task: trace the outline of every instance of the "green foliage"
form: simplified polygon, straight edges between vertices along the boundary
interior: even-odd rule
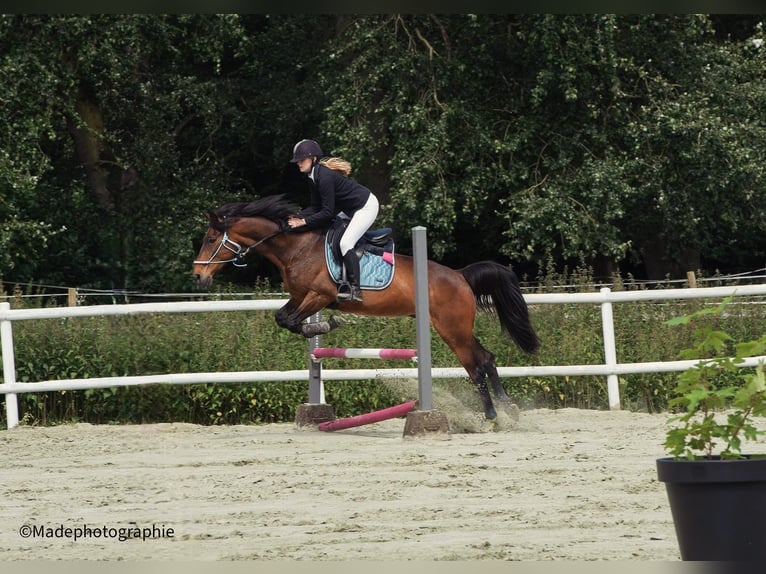
[[[731,251],[734,221],[747,221],[747,241],[757,241],[763,218],[759,209],[752,215],[740,214],[754,189],[762,189],[763,167],[734,159],[731,154],[748,156],[761,148],[759,104],[751,105],[763,97],[752,73],[756,55],[744,46],[720,47],[712,41],[708,20],[695,14],[670,18],[647,15],[618,18],[609,15],[556,17],[547,15],[530,17],[541,25],[530,31],[526,49],[537,54],[533,71],[535,81],[528,118],[537,124],[536,137],[541,141],[534,164],[535,173],[524,190],[500,199],[509,215],[505,251],[511,258],[548,258],[592,262],[601,257],[617,262],[629,256],[635,261],[663,259],[665,272],[680,272],[670,261],[682,266],[680,271],[698,268],[700,253],[716,257]],[[744,98],[729,96],[730,90],[742,93]],[[741,51],[740,58],[727,50]]]
[[[763,223],[762,210],[751,202],[761,195],[764,170],[751,160],[761,156],[764,95],[758,76],[764,61],[757,42],[721,43],[713,37],[710,18],[700,15],[598,15],[523,15],[381,16],[355,19],[330,46],[319,81],[330,97],[322,127],[331,145],[361,163],[363,175],[384,158],[389,158],[389,216],[401,235],[413,225],[424,224],[429,228],[429,244],[436,257],[464,262],[500,253],[515,261],[597,262],[647,261],[649,271],[661,277],[698,268],[701,254],[736,265],[750,252],[764,253],[758,240]]]
[[[640,262],[659,277],[700,267],[700,260],[735,268],[763,262],[764,146],[763,28],[753,27],[753,38],[729,39],[713,35],[714,15],[525,14],[303,15],[215,14],[98,14],[94,15],[0,15],[0,99],[6,112],[0,119],[0,277],[10,280],[149,291],[189,290],[189,262],[205,226],[200,212],[225,202],[286,190],[305,202],[307,189],[287,162],[291,144],[303,137],[316,137],[330,153],[344,155],[354,164],[354,175],[383,198],[381,222],[394,227],[402,249],[407,251],[411,226],[426,225],[433,256],[459,266],[477,259],[506,259],[532,266]]]
[[[191,217],[221,200],[220,190],[213,196],[212,190],[230,187],[218,137],[222,123],[237,124],[222,64],[223,57],[232,66],[241,54],[244,35],[236,15],[222,16],[95,15],[83,16],[4,15],[0,26],[2,101],[10,108],[0,121],[0,193],[8,209],[0,210],[0,245],[7,262],[0,259],[0,276],[27,279],[41,276],[48,282],[107,288],[141,285],[142,289],[174,289],[187,283],[191,236],[200,232],[200,223]],[[90,174],[94,171],[108,175],[106,188],[95,188]],[[93,135],[89,143],[72,137],[78,128]]]
[[[728,354],[733,337],[715,326],[714,322],[706,321],[694,330],[695,344],[682,352],[682,357],[703,357],[698,364],[681,374],[675,392],[678,396],[670,401],[670,407],[680,407],[686,412],[670,420],[679,424],[667,432],[665,448],[673,457],[694,460],[702,458],[711,459],[716,455],[723,459],[742,459],[742,442],[755,439],[766,432],[755,427],[753,417],[766,415],[766,383],[763,361],[754,369],[742,369],[739,365],[746,357],[766,355],[766,335],[734,345],[733,354]],[[668,321],[668,325],[678,325],[719,316],[725,312],[731,300],[727,300],[717,307],[702,309],[694,313]],[[723,421],[720,410],[731,409]]]

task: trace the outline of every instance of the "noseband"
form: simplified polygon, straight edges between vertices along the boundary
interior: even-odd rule
[[[284,230],[280,229],[265,237],[253,244],[245,248],[238,243],[230,239],[226,227],[226,220],[224,217],[224,231],[221,240],[213,253],[207,261],[200,260],[196,260],[192,263],[206,265],[231,263],[237,267],[245,267],[248,265],[244,262],[244,258],[251,249],[284,232]],[[232,258],[223,260],[214,260],[222,249],[226,249],[235,255]]]

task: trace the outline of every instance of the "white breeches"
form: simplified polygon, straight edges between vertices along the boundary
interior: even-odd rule
[[[339,243],[341,254],[344,255],[353,248],[366,231],[368,231],[374,222],[379,212],[379,202],[374,194],[371,193],[365,205],[356,212],[350,220],[346,229]]]

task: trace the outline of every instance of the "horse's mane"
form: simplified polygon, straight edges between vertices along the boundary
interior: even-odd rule
[[[253,217],[257,216],[264,217],[273,221],[278,222],[284,221],[290,215],[296,214],[300,208],[285,194],[267,196],[252,202],[236,202],[225,204],[212,212],[220,218],[224,218]]]

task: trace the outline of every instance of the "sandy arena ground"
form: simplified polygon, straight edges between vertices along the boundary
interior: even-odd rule
[[[494,426],[457,423],[447,437],[403,438],[403,418],[330,434],[298,428],[293,424],[215,427],[178,424],[123,426],[66,425],[55,427],[24,427],[0,432],[2,458],[0,550],[1,559],[122,560],[471,560],[563,560],[680,561],[664,486],[656,480],[655,459],[663,454],[661,446],[667,415],[563,409],[522,411],[518,424],[503,414]]]

